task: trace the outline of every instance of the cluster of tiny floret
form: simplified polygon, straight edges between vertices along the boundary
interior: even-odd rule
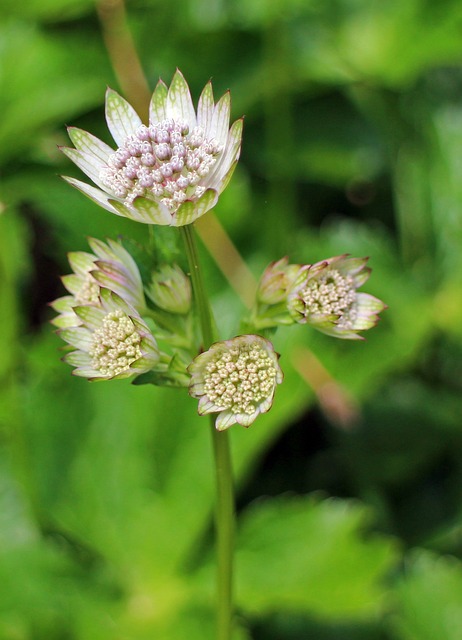
[[[339,317],[336,323],[337,327],[348,329],[353,325],[356,313],[353,305],[356,299],[356,287],[353,277],[342,275],[337,269],[327,269],[315,277],[307,281],[306,285],[299,294],[304,304],[304,316],[317,315],[334,315]]]
[[[100,288],[97,282],[93,278],[89,272],[84,277],[80,288],[78,292],[74,297],[77,304],[91,304],[95,305],[99,303],[99,298]]]
[[[104,376],[114,376],[128,370],[131,364],[143,356],[140,348],[141,338],[129,316],[121,310],[109,312],[104,318],[100,327],[93,332],[93,342],[88,354],[93,357],[92,366]]]
[[[204,390],[209,400],[222,410],[230,410],[235,414],[244,414],[252,415],[257,409],[259,404],[271,396],[274,390],[277,373],[272,359],[260,345],[242,345],[238,347],[233,347],[221,352],[205,366],[204,381]]]
[[[100,173],[101,182],[127,205],[131,205],[137,196],[159,199],[173,214],[186,199],[197,199],[204,193],[205,187],[199,184],[209,172],[223,148],[215,139],[207,139],[202,128],[197,126],[191,129],[185,121],[169,118],[149,126],[141,125],[134,134],[128,136],[121,147],[109,158],[108,165]]]

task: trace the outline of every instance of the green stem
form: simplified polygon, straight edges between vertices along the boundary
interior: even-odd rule
[[[234,540],[234,495],[232,477],[232,470],[228,431],[218,432],[215,427],[215,418],[211,415],[211,427],[216,473],[216,508],[215,517],[216,521],[217,577],[217,640],[230,640],[232,636],[233,596],[233,562]]]
[[[186,225],[179,228],[184,240],[185,244],[196,307],[201,327],[203,342],[203,349],[207,350],[215,340],[214,335],[215,333],[212,313],[207,295],[205,289],[202,273],[200,267],[194,229],[192,225]]]
[[[212,415],[211,428],[216,475],[216,500],[215,515],[216,537],[217,569],[217,640],[231,640],[233,608],[232,601],[234,534],[235,523],[234,497],[231,460],[229,440],[227,431],[220,432],[216,430],[213,416]],[[208,349],[215,339],[214,323],[212,313],[205,289],[202,273],[199,262],[196,241],[192,225],[179,227],[185,243],[196,307],[201,327],[204,349]]]

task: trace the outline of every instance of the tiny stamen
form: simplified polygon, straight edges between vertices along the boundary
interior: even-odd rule
[[[196,127],[190,132],[186,122],[169,118],[148,127],[141,125],[135,134],[128,136],[124,143],[109,158],[107,166],[100,173],[101,182],[128,206],[132,204],[136,197],[141,196],[152,199],[160,199],[173,214],[185,200],[198,200],[205,191],[205,187],[198,185],[210,172],[223,148],[215,139],[207,139],[204,132],[200,127]]]
[[[107,314],[102,322],[102,326],[93,332],[93,343],[89,353],[93,358],[92,366],[104,376],[114,376],[130,369],[131,364],[143,356],[140,348],[141,338],[129,316],[119,309]]]
[[[219,353],[215,359],[207,364],[204,375],[204,390],[208,398],[222,410],[230,410],[235,414],[254,414],[258,405],[272,395],[274,388],[277,371],[271,358],[261,346],[244,344],[238,348]]]
[[[75,294],[74,298],[77,305],[92,304],[99,304],[99,295],[100,289],[98,284],[88,272],[85,276],[79,291]]]
[[[317,315],[338,316],[337,325],[342,328],[348,328],[353,325],[355,312],[353,306],[356,299],[356,289],[353,277],[342,275],[337,269],[329,269],[312,279],[308,281],[306,287],[300,292],[300,296],[305,306],[304,316]]]

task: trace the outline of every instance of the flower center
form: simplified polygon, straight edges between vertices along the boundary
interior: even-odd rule
[[[83,278],[82,284],[78,293],[74,296],[77,303],[80,304],[99,304],[99,295],[100,289],[98,284],[92,277],[88,272]]]
[[[356,290],[353,278],[348,276],[344,276],[338,271],[334,269],[329,269],[307,282],[307,286],[301,291],[301,297],[305,305],[305,315],[335,315],[339,316],[338,325],[342,327],[352,320],[351,315],[354,310],[351,308],[356,299]]]
[[[129,316],[119,309],[107,314],[102,322],[102,326],[93,332],[93,343],[88,353],[93,357],[92,366],[103,375],[114,376],[128,370],[131,364],[140,358],[142,354],[140,347],[141,338]]]
[[[206,365],[204,377],[204,389],[208,398],[223,410],[231,410],[234,414],[245,413],[251,415],[256,411],[258,404],[273,394],[277,373],[273,361],[263,348],[258,345],[243,345],[226,350]]]
[[[184,201],[198,198],[205,192],[205,187],[199,183],[209,172],[223,148],[215,139],[206,139],[203,129],[195,126],[190,132],[187,122],[170,118],[149,126],[141,125],[134,134],[128,136],[121,147],[109,158],[108,165],[100,173],[100,178],[104,185],[127,205],[131,205],[136,197],[141,196],[161,201],[173,214]]]

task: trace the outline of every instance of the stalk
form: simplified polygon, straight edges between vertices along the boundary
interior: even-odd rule
[[[211,421],[211,432],[215,465],[216,493],[215,519],[216,537],[217,575],[217,640],[231,640],[232,630],[233,604],[233,558],[235,519],[234,496],[231,459],[228,432],[224,431],[220,432],[216,430],[213,415]],[[194,297],[202,333],[204,351],[208,349],[215,340],[214,320],[205,288],[199,261],[195,234],[192,224],[179,228],[184,240],[189,266]]]

